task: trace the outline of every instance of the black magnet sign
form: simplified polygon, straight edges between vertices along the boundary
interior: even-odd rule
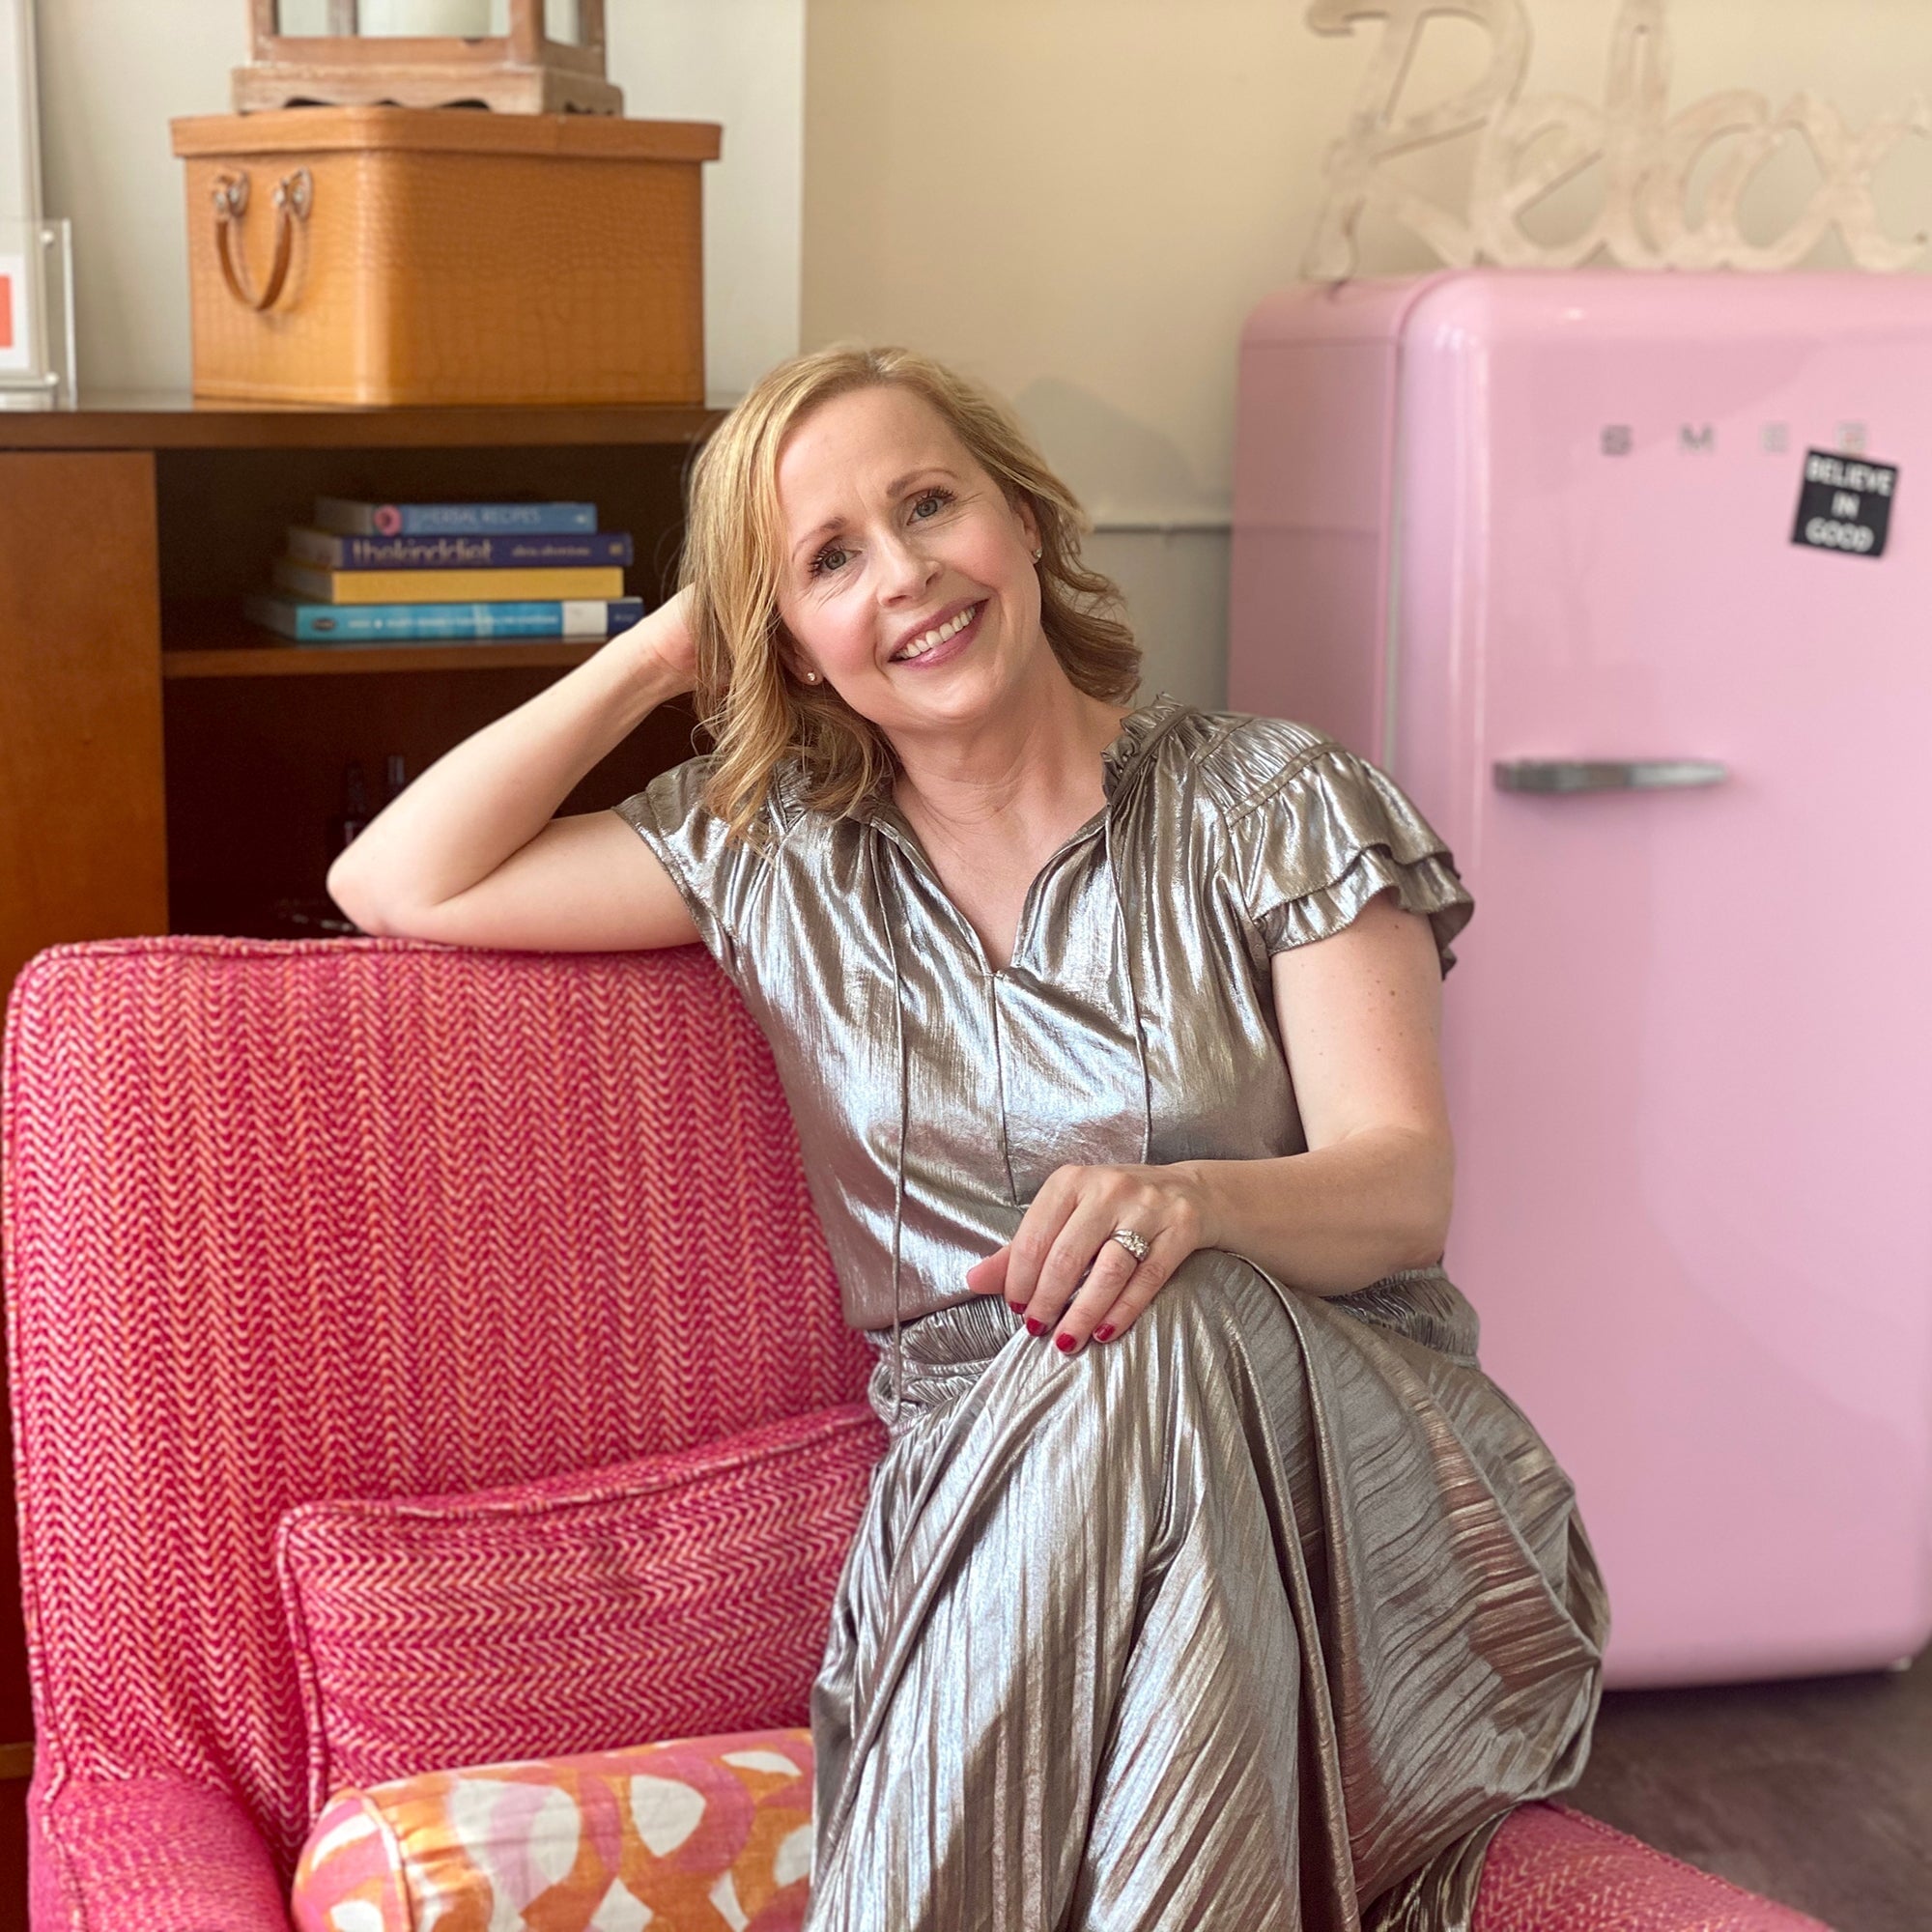
[[[1877,557],[1885,551],[1891,504],[1898,474],[1897,468],[1831,452],[1807,450],[1792,543],[1857,555]]]

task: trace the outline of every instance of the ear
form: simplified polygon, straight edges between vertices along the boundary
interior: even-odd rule
[[[1041,546],[1037,515],[1030,498],[1022,494],[1013,507],[1024,530],[1026,546],[1030,552]]]
[[[782,619],[773,615],[773,647],[781,665],[794,679],[810,686],[824,686],[824,676],[807,659],[796,643]]]

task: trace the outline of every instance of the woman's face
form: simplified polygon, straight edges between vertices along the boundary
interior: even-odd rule
[[[777,482],[784,547],[778,610],[797,649],[789,655],[796,672],[817,671],[856,712],[892,735],[977,723],[1056,665],[1039,626],[1039,586],[1032,553],[1038,536],[1029,507],[1013,507],[925,399],[898,385],[878,384],[834,397],[793,427],[780,454]]]

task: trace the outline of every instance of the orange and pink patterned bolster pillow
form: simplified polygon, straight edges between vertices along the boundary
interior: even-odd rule
[[[290,1903],[296,1932],[485,1932],[492,1926],[520,1925],[546,1932],[635,1932],[635,1928],[736,1928],[738,1932],[794,1932],[804,1919],[810,1883],[811,1750],[808,1728],[753,1731],[427,1774],[338,1792],[321,1812],[300,1856]]]

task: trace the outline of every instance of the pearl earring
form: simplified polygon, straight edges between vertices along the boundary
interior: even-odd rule
[[[805,679],[808,683],[816,684],[819,680],[819,674],[814,671],[808,670],[805,674]]]
[[[1034,560],[1038,561],[1042,554],[1042,548],[1036,548],[1032,553]]]

